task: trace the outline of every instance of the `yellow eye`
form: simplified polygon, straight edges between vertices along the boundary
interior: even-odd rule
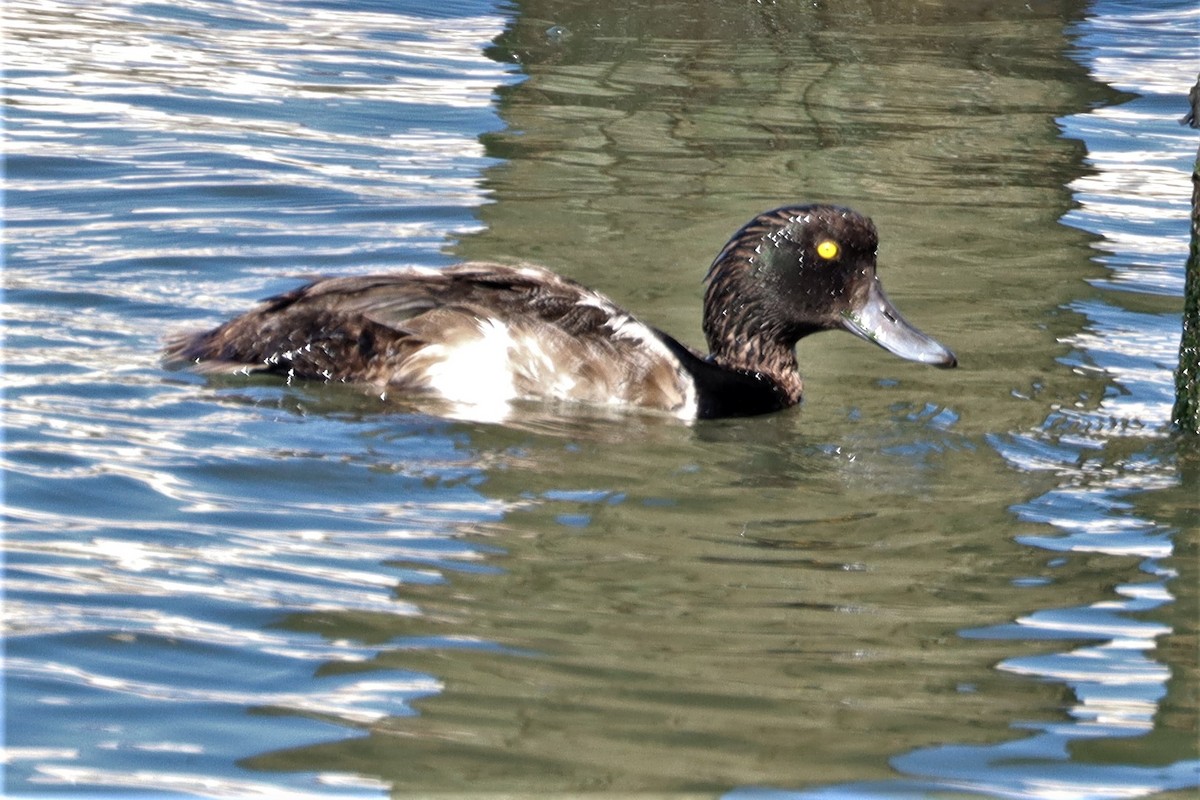
[[[828,260],[836,259],[840,252],[840,248],[838,244],[831,240],[824,240],[817,245],[816,250],[817,254],[822,258]]]

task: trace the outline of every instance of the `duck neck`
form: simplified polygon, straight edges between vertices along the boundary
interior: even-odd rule
[[[715,282],[710,284],[706,297],[706,309],[704,329],[710,352],[709,360],[724,369],[766,378],[776,385],[789,405],[800,402],[803,386],[795,355],[795,344],[802,334],[782,326],[768,304],[752,294],[730,295],[714,288]],[[721,302],[723,294],[734,302],[728,305]]]
[[[799,403],[803,390],[803,386],[794,351],[794,344],[789,345],[778,339],[767,338],[757,332],[753,337],[725,336],[709,336],[710,360],[721,368],[767,379],[776,385],[789,404]]]

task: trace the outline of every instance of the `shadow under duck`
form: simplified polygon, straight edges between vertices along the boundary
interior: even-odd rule
[[[603,295],[542,268],[471,261],[444,269],[407,268],[386,274],[321,279],[275,297],[212,330],[176,338],[166,348],[166,363],[207,372],[266,372],[297,379],[362,383],[385,391],[431,393],[454,403],[491,406],[519,399],[561,400],[656,409],[689,419],[757,415],[798,404],[803,387],[795,355],[797,340],[821,330],[844,329],[901,357],[940,367],[957,366],[952,352],[905,321],[885,295],[876,273],[877,232],[870,219],[852,210],[828,205],[787,206],[759,214],[735,234],[715,258],[706,278],[703,326],[710,352],[706,357],[629,314]]]

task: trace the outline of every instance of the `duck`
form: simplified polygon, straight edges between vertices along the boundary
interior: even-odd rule
[[[829,204],[788,205],[760,213],[739,229],[717,254],[704,279],[703,328],[709,352],[699,352],[629,313],[606,296],[540,266],[471,261],[444,268],[410,267],[380,274],[320,278],[276,296],[210,330],[176,336],[165,347],[165,363],[206,373],[272,373],[286,379],[364,384],[380,391],[435,396],[454,404],[510,406],[518,400],[557,401],[647,409],[691,420],[762,415],[800,404],[804,388],[795,352],[797,341],[823,330],[845,330],[902,358],[940,368],[955,368],[958,360],[950,350],[906,321],[885,294],[877,274],[878,233],[871,219],[851,209]]]

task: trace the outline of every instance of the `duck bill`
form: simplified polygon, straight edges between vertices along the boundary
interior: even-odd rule
[[[944,368],[956,367],[957,363],[955,355],[941,344],[907,322],[887,297],[877,277],[872,280],[865,300],[854,308],[842,313],[842,326],[852,333],[902,358]]]

